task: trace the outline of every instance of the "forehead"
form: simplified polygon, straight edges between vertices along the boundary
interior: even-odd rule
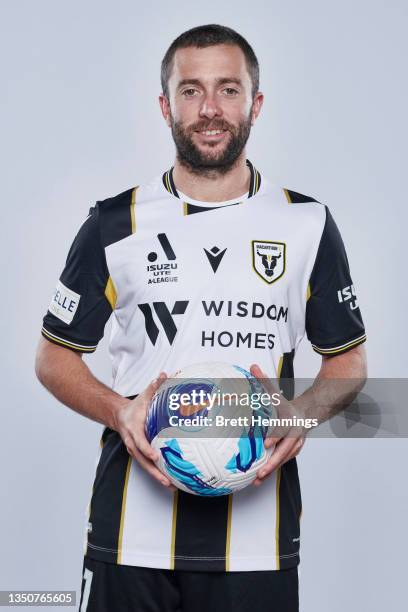
[[[176,87],[179,81],[187,79],[199,79],[205,82],[210,82],[216,79],[228,77],[240,78],[244,84],[250,84],[250,77],[247,68],[244,54],[240,47],[233,45],[221,44],[203,48],[189,47],[177,50],[174,57],[173,68],[169,82]]]

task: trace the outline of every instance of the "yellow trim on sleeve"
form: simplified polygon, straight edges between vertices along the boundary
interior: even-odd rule
[[[313,349],[317,352],[324,355],[329,354],[329,355],[334,354],[340,353],[352,347],[364,342],[367,339],[365,334],[354,340],[339,346],[331,348],[326,349],[320,348],[312,344]]]
[[[61,338],[49,332],[43,327],[41,331],[43,336],[52,341],[56,343],[73,349],[79,352],[94,352],[98,345],[90,346],[86,346],[77,344]]]
[[[310,283],[308,283],[307,288],[306,297],[306,301],[308,301],[310,299],[311,295],[311,288]]]

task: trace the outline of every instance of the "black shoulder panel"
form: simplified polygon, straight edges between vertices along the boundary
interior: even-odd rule
[[[131,188],[113,197],[96,202],[99,209],[101,238],[102,244],[104,248],[129,236],[134,232],[134,221],[132,209],[134,206],[134,200],[136,188]]]
[[[297,192],[286,189],[285,188],[285,192],[289,202],[292,203],[301,203],[314,202],[319,203],[317,200],[309,196],[304,195]]]

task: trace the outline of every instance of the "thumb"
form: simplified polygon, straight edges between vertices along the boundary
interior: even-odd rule
[[[150,383],[143,393],[144,398],[148,401],[150,401],[156,392],[162,384],[167,378],[167,376],[165,372],[161,372],[159,376]]]

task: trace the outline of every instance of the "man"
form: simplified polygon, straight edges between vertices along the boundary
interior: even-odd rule
[[[204,498],[176,490],[155,465],[156,454],[143,435],[147,404],[165,377],[185,365],[198,362],[221,361],[240,364],[258,377],[293,378],[293,357],[305,332],[323,361],[316,381],[332,378],[365,378],[364,328],[352,286],[347,259],[339,232],[327,208],[312,198],[274,185],[246,159],[245,145],[263,104],[257,58],[248,43],[235,31],[215,24],[186,31],[173,42],[162,61],[160,107],[177,147],[174,166],[145,185],[131,188],[92,207],[73,243],[44,322],[35,369],[40,380],[62,403],[105,426],[89,509],[80,612],[147,610],[164,612],[214,610],[293,612],[298,609],[298,577],[301,501],[296,460],[304,435],[288,435],[279,440],[268,466],[260,470],[254,485],[234,495]],[[113,311],[110,352],[113,363],[112,390],[98,381],[81,359],[83,353],[94,352]],[[308,392],[290,405],[301,412],[311,411]],[[328,418],[337,405],[334,396],[319,413],[321,420]],[[313,396],[319,398],[318,383]]]

